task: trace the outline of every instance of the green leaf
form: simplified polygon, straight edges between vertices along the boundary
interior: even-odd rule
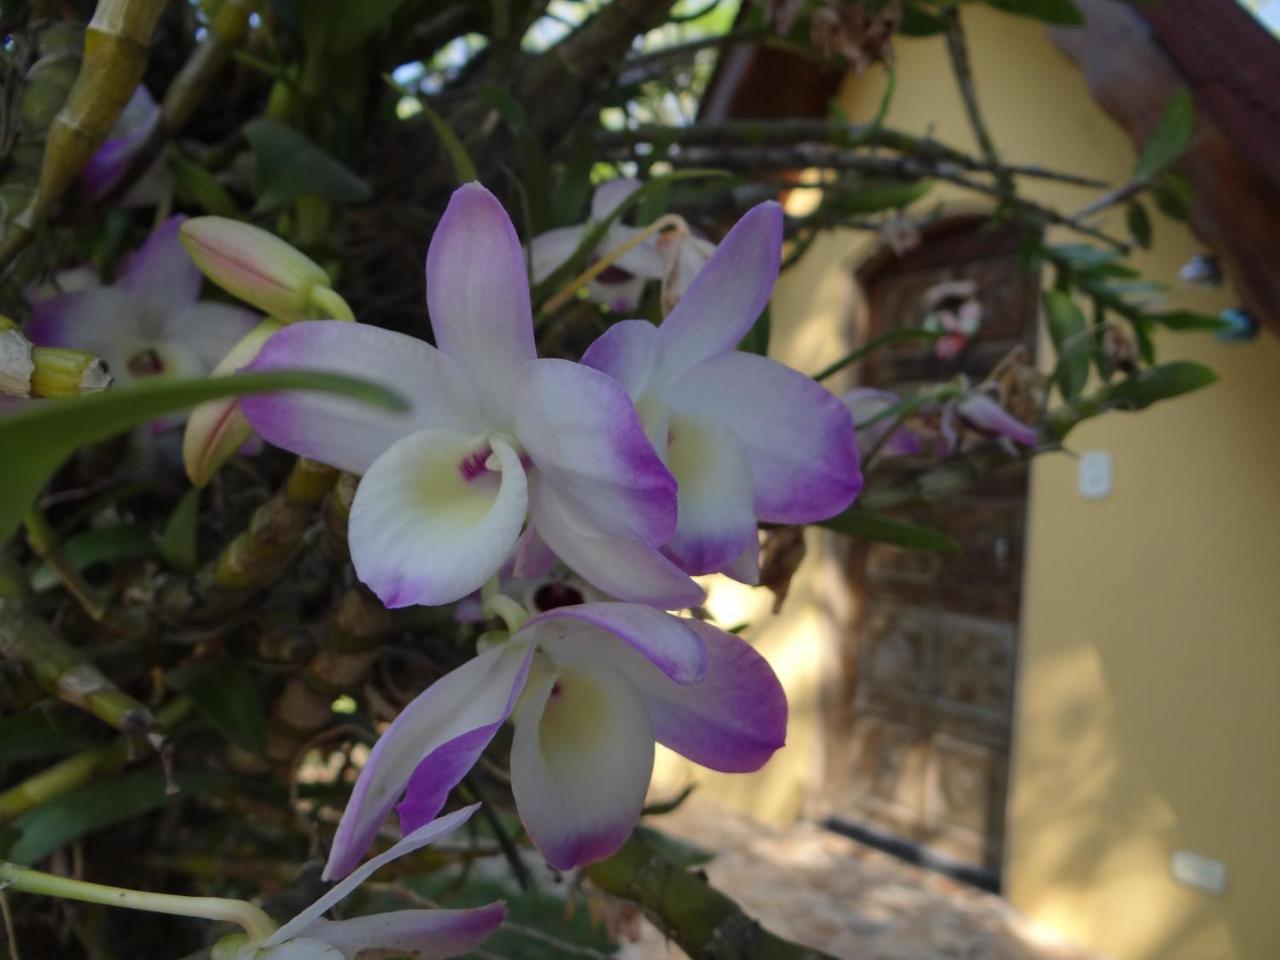
[[[1072,0],[984,0],[990,6],[1007,13],[1029,17],[1051,24],[1079,26],[1084,24],[1083,16]]]
[[[1210,314],[1204,314],[1188,310],[1180,310],[1155,314],[1147,314],[1148,319],[1169,329],[1183,331],[1204,331],[1215,332],[1230,328],[1231,324],[1219,316]]]
[[[15,819],[12,824],[20,834],[7,853],[6,858],[21,865],[31,865],[63,846],[89,834],[140,816],[176,799],[166,793],[166,780],[158,769],[138,771],[98,782],[55,798]],[[225,775],[203,770],[183,770],[175,773],[174,779],[184,794],[203,792],[226,780]]]
[[[1194,129],[1195,115],[1193,100],[1188,88],[1181,88],[1167,102],[1155,129],[1141,150],[1132,179],[1136,181],[1146,181],[1161,173],[1184,153],[1190,143]]]
[[[1145,316],[1130,316],[1129,320],[1133,331],[1140,355],[1144,363],[1150,365],[1155,363],[1156,353],[1154,341],[1151,334],[1152,322]]]
[[[1175,171],[1169,171],[1159,178],[1152,187],[1152,196],[1157,206],[1167,217],[1184,223],[1189,218],[1194,197],[1194,189],[1190,181],[1183,175]]]
[[[350,203],[368,200],[373,193],[366,182],[298,131],[271,120],[259,118],[246,125],[243,131],[255,155],[254,189],[258,199],[256,211],[262,212],[276,208],[288,201],[305,194],[317,195],[335,203]]]
[[[192,488],[183,495],[167,521],[160,545],[161,556],[175,569],[186,572],[195,572],[199,566],[197,551],[197,533],[199,514],[200,488]]]
[[[240,217],[240,211],[228,192],[209,170],[202,165],[175,154],[171,163],[174,173],[175,196],[184,207],[197,207],[212,215],[234,218]]]
[[[172,688],[190,696],[197,709],[210,725],[232,742],[255,754],[265,751],[267,726],[264,702],[251,671],[240,662],[229,657],[204,660],[182,666],[168,672],[166,682]]]
[[[69,708],[54,707],[47,709],[39,709],[0,719],[0,763],[8,764],[64,755],[89,746],[93,742],[80,731],[75,723],[75,712]]]
[[[1043,292],[1047,323],[1058,359],[1056,377],[1063,399],[1072,400],[1079,396],[1087,382],[1094,341],[1087,333],[1086,319],[1070,295],[1060,290],[1054,289]]]
[[[62,545],[63,556],[76,570],[84,571],[98,564],[151,556],[156,552],[156,546],[150,530],[139,524],[129,524],[91,529],[68,538]],[[45,563],[32,572],[31,581],[33,590],[40,592],[54,588],[63,582],[58,574]]]
[[[760,315],[738,345],[739,350],[763,356],[767,355],[770,337],[771,323],[770,310],[767,305]]]
[[[1217,381],[1217,375],[1205,365],[1190,361],[1175,361],[1145,369],[1124,381],[1114,384],[1104,393],[1105,400],[1126,406],[1131,409],[1142,409],[1156,402],[1189,393],[1207,386]]]
[[[924,180],[907,182],[867,180],[859,182],[857,187],[827,189],[822,205],[826,210],[845,215],[859,215],[906,207],[922,198],[932,188],[932,181]]]
[[[459,185],[477,180],[478,174],[474,164],[458,136],[446,120],[426,103],[421,102],[421,113],[430,123],[448,156],[456,180]]]
[[[952,537],[940,531],[910,523],[854,506],[837,515],[818,524],[822,527],[867,541],[889,543],[908,549],[933,552],[960,553],[960,544]]]
[[[1126,221],[1130,234],[1137,245],[1144,249],[1150,249],[1152,241],[1152,227],[1149,215],[1144,205],[1136,200],[1128,205],[1126,212]]]
[[[850,365],[860,360],[889,343],[914,340],[933,341],[942,336],[941,332],[929,331],[917,328],[892,330],[875,337],[851,351],[843,357],[814,375],[814,379],[819,382],[826,379]]]
[[[901,18],[897,32],[903,36],[916,37],[932,36],[945,32],[947,28],[946,19],[916,2],[908,2],[903,5]]]
[[[357,3],[348,1],[339,5],[337,14],[332,18],[327,36],[329,49],[336,53],[344,53],[360,46],[380,28],[389,21],[404,0],[361,0]]]
[[[663,815],[676,811],[691,796],[697,787],[697,783],[689,783],[673,798],[663,801],[647,804],[642,811],[643,816]]]
[[[96,394],[32,404],[0,420],[0,544],[8,539],[21,522],[22,516],[54,471],[76,448],[111,437],[143,422],[217,398],[288,389],[316,390],[336,393],[392,410],[406,411],[407,405],[401,396],[375,383],[342,375],[301,371],[281,371],[202,379],[149,378]]]

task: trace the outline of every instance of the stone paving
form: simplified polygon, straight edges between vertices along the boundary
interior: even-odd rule
[[[706,868],[711,883],[740,902],[747,911],[778,934],[825,951],[841,960],[1103,960],[1032,924],[1000,898],[906,863],[809,823],[781,831],[764,826],[695,794],[677,811],[654,825],[718,855]],[[656,929],[644,923],[639,940],[623,949],[624,960],[681,960],[686,954],[666,942]]]

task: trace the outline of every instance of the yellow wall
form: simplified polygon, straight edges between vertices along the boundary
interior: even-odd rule
[[[1114,494],[1103,502],[1085,502],[1076,493],[1076,461],[1065,454],[1041,457],[1033,468],[1013,791],[1008,826],[1007,890],[1011,900],[1034,918],[1120,960],[1269,960],[1280,956],[1280,532],[1280,342],[1268,333],[1252,344],[1224,345],[1203,334],[1170,335],[1158,342],[1162,359],[1195,358],[1218,370],[1221,384],[1137,415],[1112,414],[1083,426],[1069,438],[1073,450],[1106,449],[1114,456]],[[965,6],[978,92],[1001,153],[1008,161],[1039,162],[1121,183],[1132,168],[1135,153],[1126,135],[1095,105],[1079,75],[1034,22]],[[768,619],[765,599],[724,587],[713,598],[726,622],[750,615],[754,636],[783,673],[793,704],[790,745],[755,777],[709,778],[709,791],[774,819],[796,816],[821,779],[819,705],[830,677],[844,600],[829,558],[808,563],[782,618]],[[842,351],[838,331],[850,301],[848,264],[869,250],[865,234],[826,239],[782,283],[774,305],[775,355],[808,371]],[[900,43],[898,87],[888,123],[968,148],[973,144],[940,39]],[[1201,246],[1183,226],[1160,220],[1153,252],[1137,258],[1137,266],[1174,289],[1173,304],[1212,310],[1232,302],[1230,291],[1199,295],[1177,285],[1176,269]],[[1226,861],[1227,893],[1219,898],[1177,885],[1169,876],[1170,855],[1185,848]],[[874,72],[845,86],[844,107],[855,120],[872,116],[884,81]],[[1024,183],[1031,195],[1069,212],[1092,197],[1077,187]],[[665,785],[688,775],[686,766],[664,757]],[[973,205],[974,199],[939,189],[927,198]]]

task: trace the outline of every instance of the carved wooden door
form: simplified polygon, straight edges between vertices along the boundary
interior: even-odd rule
[[[949,532],[963,547],[959,555],[925,554],[879,544],[849,544],[848,566],[851,584],[860,601],[858,621],[844,653],[844,686],[832,740],[828,808],[834,820],[908,843],[979,870],[991,882],[999,882],[1021,588],[1028,472],[1018,465],[990,476],[959,496],[909,510],[904,517]],[[1017,234],[969,223],[950,224],[903,258],[871,265],[861,273],[870,319],[869,335],[918,326],[942,290],[975,299],[981,306],[982,323],[966,347],[954,357],[939,359],[935,344],[907,341],[859,372],[861,384],[899,391],[964,373],[977,382],[1017,344],[1034,345],[1039,282],[1019,261]],[[910,474],[933,464],[903,459],[892,467]]]

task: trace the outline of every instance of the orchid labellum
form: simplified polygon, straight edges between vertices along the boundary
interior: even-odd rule
[[[402,830],[411,831],[438,814],[451,788],[461,780],[508,717],[514,715],[515,730],[511,756],[512,789],[519,814],[533,842],[551,865],[564,869],[607,857],[624,843],[640,816],[657,742],[708,768],[731,772],[753,771],[762,766],[785,741],[787,705],[784,692],[768,663],[744,641],[707,624],[632,604],[592,603],[553,609],[531,619],[508,639],[443,677],[407,706],[377,742],[359,778],[337,832],[326,871],[330,878],[344,875],[356,863],[397,801]]]

